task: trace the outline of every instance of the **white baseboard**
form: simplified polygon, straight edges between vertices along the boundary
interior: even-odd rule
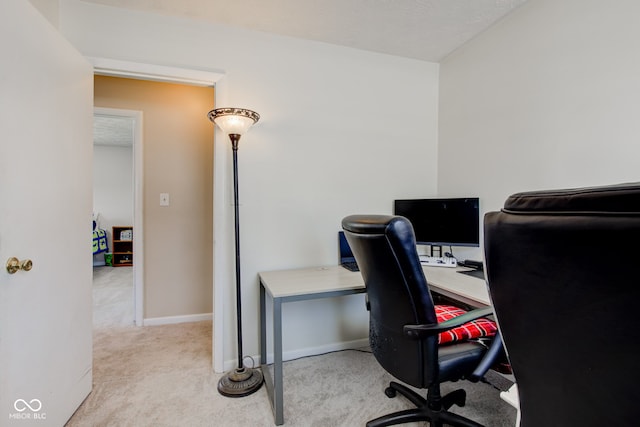
[[[214,315],[211,313],[203,313],[199,314],[176,316],[161,317],[151,318],[147,318],[143,319],[143,326],[152,326],[172,324],[185,323],[212,320]]]
[[[367,347],[370,344],[368,338],[364,338],[357,340],[333,343],[316,347],[310,347],[283,352],[283,361],[287,361],[309,356],[314,356],[337,351]],[[224,366],[225,372],[235,369],[237,366],[237,359],[233,360],[224,361]],[[260,366],[260,355],[252,355],[256,367]],[[267,356],[267,363],[269,364],[273,363],[273,353],[269,353]],[[245,360],[243,365],[250,367],[251,365],[250,361]]]

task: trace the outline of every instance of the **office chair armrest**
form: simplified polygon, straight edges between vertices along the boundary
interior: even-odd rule
[[[489,347],[483,358],[472,374],[466,379],[472,382],[477,382],[483,379],[488,370],[495,365],[499,358],[501,358],[504,354],[504,349],[502,339],[499,331],[493,338]]]
[[[437,324],[409,325],[405,325],[403,329],[406,336],[417,339],[436,335],[440,333],[462,325],[473,320],[492,315],[493,311],[493,307],[488,307],[484,308],[476,309],[454,318]]]

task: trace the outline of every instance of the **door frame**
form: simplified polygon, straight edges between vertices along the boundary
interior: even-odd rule
[[[134,122],[132,151],[133,161],[133,226],[135,233],[135,238],[133,241],[133,272],[134,304],[134,321],[137,326],[142,326],[144,319],[144,271],[143,218],[144,194],[143,183],[143,146],[144,142],[142,128],[143,130],[143,111],[98,107],[94,107],[94,115],[101,115],[132,118]]]
[[[219,80],[225,75],[224,72],[220,72],[165,66],[155,64],[132,62],[100,57],[85,57],[94,65],[94,74],[154,81],[176,83],[199,86],[214,87]]]
[[[221,71],[209,71],[166,66],[154,64],[125,61],[110,58],[86,56],[87,59],[94,65],[94,74],[99,75],[130,78],[145,80],[185,84],[208,87],[215,87],[215,103],[217,104],[219,98],[225,98],[227,84],[222,84],[225,73]],[[213,296],[212,361],[214,372],[224,372],[224,303],[226,290],[219,284],[225,281],[221,278],[226,278],[227,272],[219,272],[215,267],[217,242],[224,246],[225,235],[217,236],[217,230],[223,226],[218,223],[225,222],[227,218],[217,218],[216,211],[216,199],[222,197],[215,176],[222,171],[216,172],[216,157],[214,154],[214,215],[212,219],[214,231],[214,253],[212,277],[213,281]],[[218,165],[225,169],[224,163]],[[140,310],[144,315],[144,306]],[[214,153],[217,151],[214,144]],[[143,274],[141,268],[139,274]]]

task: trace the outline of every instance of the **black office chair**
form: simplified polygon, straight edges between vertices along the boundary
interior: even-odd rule
[[[440,393],[440,383],[462,379],[478,381],[501,354],[502,346],[498,337],[489,350],[487,343],[476,340],[464,341],[438,346],[439,333],[491,314],[491,308],[474,310],[454,319],[438,324],[434,304],[418,256],[413,228],[407,219],[399,216],[365,215],[354,215],[343,218],[342,225],[363,277],[367,291],[367,307],[370,312],[370,344],[373,354],[384,369],[399,380],[412,386],[428,390],[426,400],[404,385],[394,382],[384,391],[387,396],[394,397],[398,391],[418,407],[386,415],[366,423],[368,427],[379,427],[417,421],[429,421],[432,427],[438,427],[444,424],[455,426],[476,427],[481,425],[447,410],[454,404],[464,407],[466,395],[463,389],[457,390],[443,397]]]
[[[640,256],[640,183],[619,186],[522,193],[509,196],[501,212],[488,213],[485,217],[485,246],[486,270],[491,298],[518,389],[521,414],[521,427],[609,426],[631,426],[640,424],[638,356],[640,347],[640,318],[637,307],[640,300],[639,260]]]

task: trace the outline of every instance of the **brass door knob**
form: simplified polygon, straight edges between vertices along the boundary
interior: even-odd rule
[[[28,259],[21,261],[16,257],[12,257],[7,260],[6,267],[8,274],[14,274],[19,270],[30,271],[33,265],[32,261]]]

